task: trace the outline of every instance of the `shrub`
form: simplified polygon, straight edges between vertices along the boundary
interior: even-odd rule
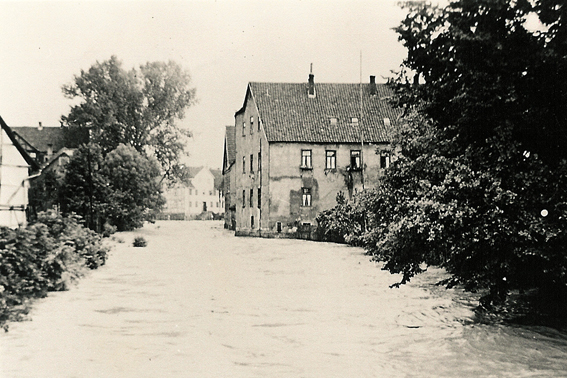
[[[364,205],[365,199],[362,194],[357,195],[353,201],[347,201],[343,193],[339,192],[336,197],[337,205],[333,208],[319,213],[317,217],[318,229],[317,228],[318,239],[325,241],[340,243],[347,243],[358,246],[363,242],[361,238],[365,229],[365,207]]]
[[[147,242],[144,237],[139,236],[141,237],[135,237],[133,244],[134,247],[145,247],[147,246]]]
[[[46,296],[48,291],[67,290],[71,284],[82,276],[87,268],[94,269],[105,264],[108,248],[102,245],[102,238],[94,232],[83,227],[80,222],[80,218],[75,215],[64,217],[53,211],[39,213],[37,222],[26,227],[15,230],[0,226],[0,326],[7,330],[6,321],[11,320],[19,320],[27,311],[30,300],[36,298]]]

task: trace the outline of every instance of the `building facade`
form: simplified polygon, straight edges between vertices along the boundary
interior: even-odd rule
[[[221,171],[202,167],[188,167],[190,178],[188,182],[180,183],[171,188],[164,189],[164,195],[166,203],[161,215],[160,219],[181,220],[198,219],[196,218],[208,219],[212,219],[216,217],[221,217],[224,213],[224,198],[222,195],[222,178]]]
[[[1,128],[0,137],[0,226],[15,228],[26,225],[26,211],[28,204],[28,192],[30,175],[39,171],[39,166],[31,156],[26,151],[17,139],[14,133],[0,116],[0,124]]]
[[[223,176],[223,192],[225,204],[224,227],[231,230],[235,230],[236,224],[236,203],[237,197],[235,192],[232,191],[236,188],[236,170],[235,166],[236,162],[236,128],[233,126],[226,126],[225,133],[222,174]]]
[[[235,230],[237,235],[248,235],[274,237],[299,237],[312,238],[316,227],[316,218],[319,213],[336,205],[336,196],[341,191],[349,198],[359,191],[376,186],[390,161],[390,130],[399,120],[401,112],[391,107],[387,101],[393,92],[383,84],[376,84],[373,76],[368,84],[315,84],[313,75],[309,75],[308,83],[249,83],[243,106],[235,115],[235,145],[234,184],[231,190],[235,205]]]

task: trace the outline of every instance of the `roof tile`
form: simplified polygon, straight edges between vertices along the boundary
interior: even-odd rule
[[[396,124],[402,113],[400,109],[393,108],[388,101],[394,92],[384,84],[376,84],[377,94],[371,96],[368,85],[315,83],[316,98],[308,98],[308,83],[266,83],[250,82],[250,90],[258,108],[268,141],[273,142],[343,143],[359,143],[362,137],[364,142],[390,142],[390,128],[383,121],[388,117],[392,126]],[[352,118],[359,118],[358,125],[350,123]],[[331,124],[331,118],[337,118],[337,124]],[[361,87],[362,89],[362,117],[361,114]]]

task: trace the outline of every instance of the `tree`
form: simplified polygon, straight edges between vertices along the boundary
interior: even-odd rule
[[[38,213],[47,211],[59,205],[61,201],[60,194],[60,189],[62,177],[54,170],[48,170],[48,171],[35,178],[30,181],[30,187],[28,193],[29,202],[28,209],[28,220],[34,220],[37,218]]]
[[[160,191],[160,176],[159,165],[155,159],[145,157],[132,147],[121,144],[106,156],[101,173],[109,182],[109,194],[107,198],[104,215],[107,222],[117,227],[119,231],[135,229],[142,226],[144,221],[151,220],[155,214],[166,203]]]
[[[63,213],[75,213],[83,217],[90,228],[100,231],[105,222],[121,231],[134,229],[142,226],[144,221],[151,221],[155,212],[160,210],[165,202],[160,190],[160,174],[159,165],[155,159],[145,157],[132,147],[121,144],[103,158],[102,150],[97,144],[90,144],[81,146],[69,162],[61,187],[63,202],[62,207]]]
[[[107,177],[102,174],[101,170],[104,160],[101,147],[97,144],[89,143],[90,144],[80,146],[73,155],[66,167],[66,172],[60,188],[61,209],[64,214],[75,213],[83,217],[86,221],[87,227],[96,230],[100,229],[101,220],[107,209],[107,200],[110,194],[109,190],[110,184]]]
[[[385,262],[385,268],[402,274],[402,284],[422,270],[423,263],[443,265],[452,276],[448,284],[463,283],[467,289],[489,289],[482,302],[486,306],[502,303],[510,289],[537,290],[567,299],[567,114],[563,111],[567,98],[567,61],[565,31],[565,7],[558,1],[459,0],[441,8],[419,3],[408,4],[409,14],[396,30],[408,53],[399,76],[392,82],[397,92],[397,104],[406,109],[406,124],[398,130],[394,143],[400,155],[387,172],[378,197],[368,208],[372,224],[376,225],[367,235],[369,252]],[[548,28],[534,31],[526,29],[526,18],[537,15]]]
[[[169,175],[178,162],[184,150],[186,137],[190,137],[190,132],[177,126],[175,122],[183,118],[185,110],[195,102],[195,89],[190,87],[190,75],[172,60],[167,63],[159,62],[148,63],[135,70],[125,71],[116,56],[112,56],[109,60],[95,63],[88,71],[81,70],[80,75],[74,77],[73,83],[65,85],[61,88],[68,99],[82,99],[80,104],[72,106],[69,114],[62,117],[62,122],[71,127],[88,128],[91,132],[91,141],[100,145],[104,154],[108,153],[122,144],[131,146],[139,152],[148,156],[153,155],[158,159],[165,175]]]

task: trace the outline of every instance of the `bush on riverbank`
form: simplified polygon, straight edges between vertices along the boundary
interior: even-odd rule
[[[84,275],[87,269],[95,269],[105,264],[108,248],[102,245],[102,237],[93,231],[86,228],[80,223],[80,217],[73,215],[64,217],[53,211],[38,214],[37,222],[15,230],[4,227],[0,227],[0,326],[7,330],[7,321],[21,319],[22,315],[27,313],[30,300],[47,296],[47,292],[67,290],[71,284]]]

